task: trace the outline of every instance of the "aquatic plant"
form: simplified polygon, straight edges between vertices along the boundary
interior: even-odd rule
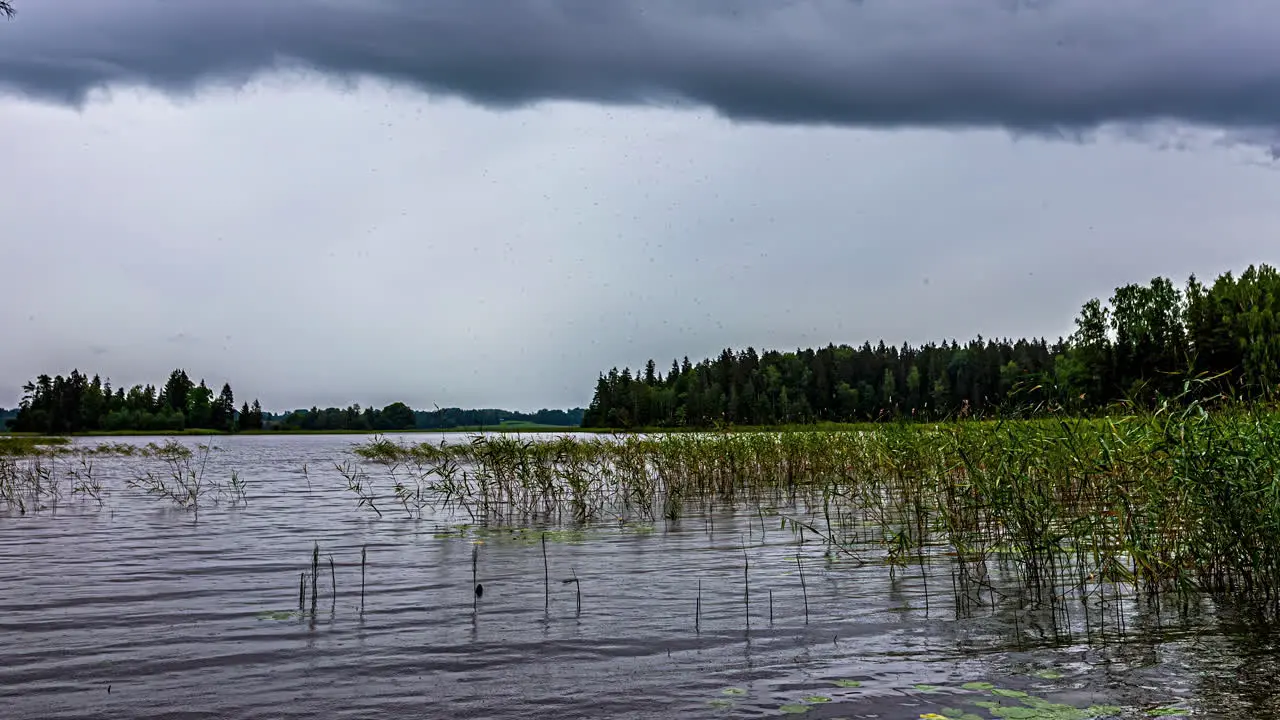
[[[49,436],[0,436],[0,457],[18,457],[36,455],[47,455],[60,450],[69,443],[69,439],[65,437]]]
[[[705,511],[715,504],[753,509],[761,519],[782,507],[781,528],[819,543],[824,556],[859,563],[882,562],[894,573],[916,565],[925,583],[930,559],[946,555],[957,569],[951,590],[960,611],[1000,602],[992,574],[1015,578],[1032,600],[1071,613],[1068,600],[1095,605],[1117,596],[1205,590],[1255,598],[1273,611],[1280,610],[1280,446],[1280,419],[1261,408],[1219,406],[1215,411],[1195,400],[1175,399],[1153,409],[1098,420],[1062,417],[1032,420],[885,425],[856,432],[795,431],[748,433],[721,432],[527,439],[479,435],[452,442],[412,445],[377,438],[354,448],[351,460],[336,466],[362,505],[381,513],[368,464],[381,467],[410,492],[393,491],[414,518],[425,508],[460,511],[488,523],[678,519],[692,506]],[[805,601],[804,566],[797,561]],[[750,600],[744,566],[744,606]]]
[[[227,500],[233,506],[245,504],[247,500],[247,483],[241,480],[237,471],[232,471],[230,482],[224,483],[214,478],[206,478],[205,472],[209,455],[215,449],[211,444],[197,446],[203,452],[198,463],[193,463],[194,453],[189,447],[169,439],[162,445],[149,444],[144,450],[146,456],[160,460],[163,471],[141,470],[135,472],[134,476],[126,480],[126,486],[140,490],[153,498],[167,500],[179,507],[197,514],[202,504],[207,500],[217,503]]]
[[[61,489],[55,474],[56,456],[38,456],[16,458],[0,457],[0,506],[7,511],[15,511],[22,515],[30,511],[40,511],[46,507],[46,502],[56,503]]]

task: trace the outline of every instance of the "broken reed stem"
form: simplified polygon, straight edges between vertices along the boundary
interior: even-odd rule
[[[477,591],[477,574],[478,552],[478,546],[473,545],[472,564],[472,571],[473,579],[472,583],[473,597],[473,611],[478,609],[478,604],[479,594]]]
[[[740,542],[744,558],[744,607],[746,619],[746,625],[748,632],[750,628],[749,582],[749,558],[745,547],[745,543],[740,536]]]
[[[367,545],[362,546],[361,561],[361,592],[360,596],[361,608],[361,614],[364,613],[365,604],[364,600],[365,596],[365,579],[366,561]]]
[[[575,586],[577,607],[577,613],[580,614],[581,610],[581,603],[580,582],[576,574],[576,570],[571,569]]]
[[[334,560],[332,554],[329,554],[328,558],[331,572],[332,600],[332,605],[336,608],[336,599],[337,595],[336,590],[336,573]]]
[[[549,613],[549,568],[547,556],[546,541],[546,533],[544,532],[541,537],[542,551],[544,563],[544,611]]]
[[[700,619],[701,597],[701,580],[699,577],[698,584],[698,589],[696,606],[695,611],[695,633],[700,634]]]
[[[318,541],[313,546],[313,552],[311,568],[311,611],[313,614],[316,612],[318,596],[318,572],[319,554]]]
[[[773,591],[770,587],[769,592],[769,614],[770,624],[773,624],[774,620],[773,609]]]
[[[299,610],[300,612],[305,609],[306,584],[306,575],[305,571],[300,573],[299,598]]]
[[[800,581],[802,587],[802,591],[804,595],[805,621],[806,626],[809,622],[809,610],[807,598],[807,590],[804,577],[801,559],[798,553],[796,557],[797,566],[799,571]]]

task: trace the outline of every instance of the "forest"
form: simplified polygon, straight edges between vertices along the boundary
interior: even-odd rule
[[[96,374],[91,379],[74,369],[67,377],[43,375],[23,386],[24,395],[17,411],[7,423],[11,431],[51,434],[103,431],[180,431],[194,429],[229,432],[263,429],[264,414],[259,402],[245,403],[237,410],[233,392],[229,384],[224,384],[216,396],[202,378],[197,385],[184,370],[176,369],[162,386],[136,385],[126,390],[122,387],[113,389],[109,380],[104,381]]]
[[[687,356],[662,375],[653,359],[635,373],[629,368],[601,373],[582,425],[588,428],[759,426],[811,423],[988,417],[1001,413],[1065,412],[1082,415],[1100,414],[1120,403],[1152,404],[1182,394],[1190,378],[1205,380],[1194,386],[1245,401],[1272,400],[1280,383],[1280,276],[1272,266],[1251,266],[1237,278],[1226,272],[1207,288],[1192,276],[1181,290],[1165,277],[1117,288],[1107,304],[1093,298],[1082,307],[1071,336],[1049,343],[1044,339],[974,339],[962,345],[953,340],[919,346],[843,345],[787,352],[725,349],[719,356],[691,364]]]
[[[414,411],[402,403],[394,403],[380,411],[353,405],[346,408],[313,408],[289,413],[275,423],[268,423],[268,429],[290,430],[343,431],[427,430],[497,426],[504,422],[516,421],[551,426],[576,427],[581,423],[585,409],[563,410],[540,410],[534,413],[524,413],[493,409],[466,410],[458,408],[439,409],[432,411]]]
[[[11,431],[50,434],[89,432],[172,432],[198,429],[225,432],[272,430],[287,431],[384,431],[496,426],[508,420],[551,426],[575,427],[581,423],[585,409],[541,410],[532,414],[493,409],[471,410],[452,408],[416,412],[400,401],[381,408],[311,408],[280,414],[265,413],[257,399],[236,409],[234,394],[229,384],[224,384],[216,397],[203,379],[195,384],[183,369],[176,369],[162,386],[146,385],[113,389],[109,380],[103,381],[97,374],[90,378],[74,369],[67,377],[42,375],[23,387],[24,395],[19,408],[11,410],[0,409],[0,427],[7,425]]]

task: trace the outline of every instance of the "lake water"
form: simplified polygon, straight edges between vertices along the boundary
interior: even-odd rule
[[[417,521],[386,507],[382,518],[357,505],[333,463],[342,461],[357,436],[218,437],[203,472],[249,482],[247,505],[204,505],[198,516],[125,486],[125,480],[154,461],[136,457],[94,457],[93,475],[109,489],[102,503],[66,499],[39,512],[0,514],[0,718],[612,718],[707,717],[917,718],[928,713],[983,718],[1149,717],[1149,712],[1249,719],[1276,715],[1280,670],[1272,635],[1205,599],[1109,603],[1062,618],[1014,598],[958,613],[947,559],[901,568],[828,560],[817,542],[797,546],[795,535],[753,506],[687,514],[679,520],[551,527],[545,562],[538,528],[478,527],[464,515],[429,514]],[[322,551],[315,611],[299,611],[299,575],[309,570],[314,542]],[[472,586],[472,552],[483,593],[477,600]],[[362,613],[360,549],[367,548]],[[744,545],[749,565],[744,603]]]

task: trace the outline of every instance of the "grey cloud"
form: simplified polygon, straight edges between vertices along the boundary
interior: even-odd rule
[[[551,99],[612,103],[709,106],[725,116],[745,121],[876,126],[1000,127],[1016,132],[1076,137],[1105,124],[1185,123],[1224,129],[1234,141],[1280,147],[1273,129],[1280,126],[1280,53],[1275,50],[1280,4],[1240,0],[613,0],[203,0],[113,3],[96,0],[23,0],[18,21],[0,26],[0,80],[22,93],[66,103],[82,103],[93,89],[117,83],[144,83],[182,94],[212,82],[239,84],[270,68],[309,67],[338,79],[374,76],[464,97],[487,106],[515,106]]]

